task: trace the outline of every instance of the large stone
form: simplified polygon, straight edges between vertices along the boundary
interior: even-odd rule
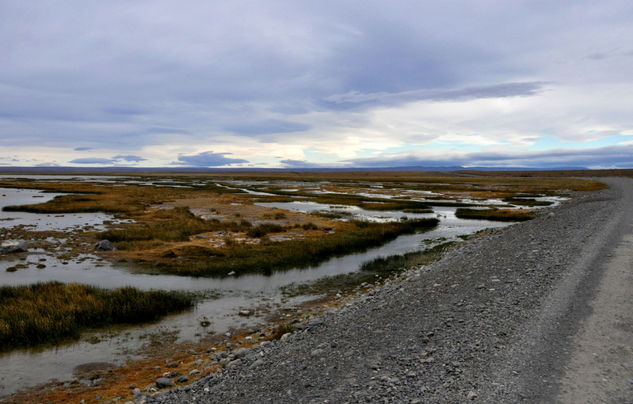
[[[112,251],[114,248],[113,244],[108,240],[102,240],[95,244],[95,249],[99,250],[100,251]]]
[[[173,380],[170,379],[165,377],[161,377],[156,380],[156,387],[161,388],[172,387],[175,385],[174,384]]]
[[[26,242],[19,240],[7,240],[0,243],[0,254],[4,254],[24,252],[28,251]]]

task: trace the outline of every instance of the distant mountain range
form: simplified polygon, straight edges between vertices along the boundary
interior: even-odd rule
[[[117,166],[105,167],[65,167],[61,166],[41,167],[26,167],[0,166],[0,173],[25,173],[29,174],[66,173],[110,173],[114,172],[125,173],[140,173],[144,172],[161,173],[197,173],[250,172],[343,172],[366,171],[431,171],[440,172],[463,171],[534,171],[587,170],[587,167],[565,167],[567,166],[542,168],[512,167],[473,167],[451,166],[440,167],[432,166],[374,167],[347,167],[343,168],[329,167],[256,168],[219,168],[197,167],[121,167]]]

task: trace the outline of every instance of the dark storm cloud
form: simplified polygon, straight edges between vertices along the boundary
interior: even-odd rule
[[[240,163],[248,163],[248,161],[243,159],[226,157],[224,157],[232,153],[213,153],[212,151],[208,151],[192,155],[178,155],[178,162],[174,163],[180,165],[200,167],[217,167]]]
[[[453,167],[457,166],[496,167],[554,168],[559,167],[584,167],[597,168],[620,167],[633,167],[633,145],[622,145],[598,148],[578,149],[557,149],[545,151],[483,152],[457,155],[433,156],[428,157],[416,155],[392,156],[379,157],[368,159],[356,159],[344,161],[347,164],[362,167],[404,167],[411,166],[434,167]]]

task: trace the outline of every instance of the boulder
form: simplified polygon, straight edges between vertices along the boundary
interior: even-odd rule
[[[169,378],[161,377],[156,380],[156,387],[161,388],[173,387],[174,386],[174,382],[170,379]]]
[[[4,254],[24,252],[28,251],[26,242],[19,240],[8,240],[0,242],[0,254]]]
[[[100,251],[110,251],[114,250],[114,247],[112,243],[108,240],[102,240],[95,244],[95,249],[99,250]]]

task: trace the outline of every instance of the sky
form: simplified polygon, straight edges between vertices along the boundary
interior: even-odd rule
[[[621,168],[633,166],[633,2],[627,1],[353,1],[175,1],[0,0],[0,166],[5,166],[298,168],[321,167],[432,167]]]

